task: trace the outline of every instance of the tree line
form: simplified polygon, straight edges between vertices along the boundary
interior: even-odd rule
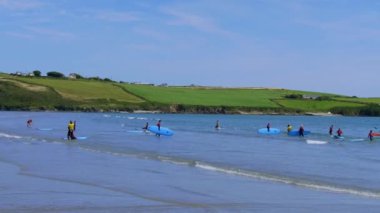
[[[46,78],[47,77],[55,78],[68,79],[66,78],[75,79],[83,79],[94,80],[110,82],[114,82],[114,81],[108,78],[101,78],[97,76],[95,77],[84,77],[81,75],[76,73],[72,73],[68,75],[70,76],[66,76],[62,73],[58,71],[50,71],[46,73]],[[19,76],[38,77],[45,77],[45,76],[43,76],[41,71],[39,70],[35,70],[30,73],[26,74],[22,74],[21,72],[11,73],[11,75]]]

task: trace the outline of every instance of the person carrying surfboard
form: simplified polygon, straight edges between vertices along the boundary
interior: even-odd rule
[[[368,135],[369,140],[370,138],[370,141],[373,141],[373,132],[371,129]]]
[[[287,126],[287,132],[289,133],[292,129],[293,128],[289,123]]]
[[[68,126],[68,130],[67,137],[68,140],[75,140],[76,138],[74,135],[75,126],[75,122],[74,124],[70,119]]]
[[[157,125],[156,123],[158,130],[158,132],[160,132],[161,128],[161,120],[158,120]],[[162,134],[158,133],[156,133],[156,136],[160,136]]]

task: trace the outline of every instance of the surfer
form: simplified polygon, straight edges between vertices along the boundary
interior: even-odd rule
[[[373,141],[373,132],[371,129],[368,135],[369,140],[370,138],[370,141]]]
[[[30,120],[27,120],[27,127],[29,127],[29,129],[32,125],[32,119],[28,119]]]
[[[158,133],[157,131],[156,136],[160,137],[161,134],[160,133],[161,128],[160,130],[161,124],[161,120],[158,120],[157,124],[156,124],[158,128]]]
[[[270,132],[270,123],[268,123],[267,126],[267,131]]]
[[[299,129],[299,136],[305,137],[304,136],[304,128],[302,124]]]
[[[67,139],[70,140],[75,140],[76,138],[74,135],[75,126],[75,122],[74,124],[70,119],[69,125],[68,123],[68,128]]]
[[[219,120],[216,121],[215,129],[220,129],[221,127]]]
[[[159,132],[160,130],[161,124],[161,120],[158,120],[157,124],[158,130]]]
[[[147,121],[145,125],[142,129],[144,130],[148,130],[149,123]]]
[[[291,131],[293,127],[289,124],[287,126],[287,132],[290,133],[290,131]]]
[[[333,125],[331,125],[329,129],[329,135],[331,136],[333,133]]]
[[[340,128],[339,128],[336,133],[337,133],[337,136],[340,137],[342,136],[343,132]]]

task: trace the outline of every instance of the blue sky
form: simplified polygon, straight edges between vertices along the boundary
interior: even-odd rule
[[[88,76],[108,77],[118,81],[133,81],[182,85],[196,84],[201,85],[239,87],[273,87],[328,92],[350,95],[380,97],[380,87],[379,81],[380,73],[380,1],[374,0],[206,0],[177,1],[169,0],[154,1],[100,0],[0,0],[0,71],[10,72],[40,70],[44,73],[55,70],[68,74],[73,72]]]

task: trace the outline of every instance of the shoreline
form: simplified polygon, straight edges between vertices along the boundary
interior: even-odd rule
[[[60,110],[56,109],[50,110],[38,110],[32,109],[28,110],[10,109],[8,110],[0,109],[1,112],[12,112],[10,111],[19,112],[78,112],[85,113],[89,112],[100,113],[107,113],[105,112],[114,113],[121,113],[144,114],[197,114],[220,115],[266,115],[277,116],[275,115],[282,116],[317,116],[326,117],[343,116],[345,115],[322,112],[312,112],[294,113],[272,112],[250,111],[237,110],[237,111],[212,112],[206,111],[180,111],[182,112],[174,111],[150,110],[135,110],[131,111],[119,110],[105,110],[101,109],[95,110]],[[363,117],[359,115],[354,116],[355,117]]]

